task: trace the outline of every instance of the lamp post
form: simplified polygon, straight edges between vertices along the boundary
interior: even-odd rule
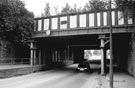
[[[109,24],[110,28],[110,72],[109,70],[110,74],[109,72],[110,76],[110,88],[113,88],[113,44],[112,31],[112,22],[111,9],[111,0],[109,0],[109,14],[110,26]]]

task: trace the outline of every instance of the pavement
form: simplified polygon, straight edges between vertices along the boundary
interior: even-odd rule
[[[135,78],[126,73],[120,72],[122,73],[117,73],[115,72],[113,76],[113,88],[135,88]],[[99,81],[99,85],[98,83],[99,87],[96,88],[110,88],[110,84],[109,86],[110,83],[109,78],[109,74],[105,75],[107,76],[100,76],[100,79],[97,81]]]
[[[1,65],[0,63],[0,70],[1,70],[11,69],[18,68],[31,67],[33,66],[29,65]]]
[[[135,88],[135,78],[126,73],[114,73],[113,78],[113,88]],[[90,77],[89,79],[85,85],[87,87],[81,87],[84,88],[112,88],[110,87],[109,74],[102,76],[100,75],[96,78],[92,80],[91,79]]]
[[[78,72],[75,70],[76,66],[77,65],[72,65],[70,66],[69,66],[62,68],[51,70],[39,72],[34,73],[26,75],[13,77],[10,78],[0,79],[0,88],[110,88],[109,83],[109,74],[105,75],[106,76],[101,76],[99,72],[96,70],[95,70],[92,72],[88,73],[82,72]],[[135,78],[126,73],[121,72],[117,73],[115,71],[114,76],[114,88],[135,88]],[[95,67],[97,66],[93,66],[93,68]]]

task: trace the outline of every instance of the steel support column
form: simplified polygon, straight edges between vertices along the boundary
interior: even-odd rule
[[[31,42],[30,45],[30,64],[33,65],[34,52],[33,49],[33,42]]]
[[[36,55],[36,49],[34,49],[34,60],[33,61],[35,66],[36,64],[36,60],[37,62],[36,58],[37,60]]]
[[[31,65],[35,65],[36,63],[36,43],[33,41],[31,41],[30,44],[30,55],[31,53],[30,58],[30,63]]]
[[[101,39],[101,75],[104,75],[105,73],[105,68],[106,62],[105,64],[106,58],[105,46],[105,42],[104,39]]]
[[[37,60],[39,60],[38,64],[41,65],[41,50],[39,50],[39,59]]]

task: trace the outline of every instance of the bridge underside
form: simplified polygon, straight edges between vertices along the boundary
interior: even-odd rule
[[[32,37],[32,39],[35,41],[31,41],[31,64],[38,64],[36,63],[42,64],[63,63],[77,63],[83,60],[84,58],[84,50],[93,50],[97,49],[101,50],[101,74],[104,74],[106,66],[106,60],[107,55],[106,54],[110,44],[109,40],[110,26],[110,20],[109,18],[110,14],[106,11],[95,11],[93,12],[86,12],[70,14],[52,16],[48,17],[35,18],[35,26],[33,30]],[[131,36],[133,32],[134,34],[134,22],[132,18],[130,20],[125,14],[122,18],[120,11],[114,9],[111,13],[112,17],[112,22],[113,44],[114,64],[118,65],[119,69],[126,70],[127,70],[128,62],[128,56],[131,51],[130,51],[134,44],[130,45],[132,42]]]
[[[95,35],[85,35],[67,36],[51,37],[37,38],[35,39],[36,47],[36,58],[40,59],[37,62],[35,59],[35,65],[38,62],[40,62],[40,64],[44,64],[61,63],[77,63],[83,59],[84,59],[84,50],[87,49],[89,50],[96,49],[102,50],[101,43],[102,38],[99,37],[102,36],[97,34]],[[125,66],[127,69],[127,63],[128,53],[129,45],[131,34],[129,33],[123,33],[121,34],[113,34],[113,39],[114,59],[114,63],[118,65],[119,69],[125,70]],[[109,41],[104,47],[105,52],[104,55],[105,55],[107,49],[109,49]],[[101,64],[101,68],[105,69],[104,67],[106,62],[106,58]],[[107,38],[103,38],[104,42],[107,42],[108,40]],[[105,34],[103,35],[109,37],[109,34]],[[104,58],[106,57],[101,57]],[[103,63],[103,67],[102,65]]]
[[[45,53],[41,55],[45,55],[46,53],[46,56],[42,56],[43,60],[45,57],[46,59],[47,60],[47,57],[50,61],[52,59],[51,63],[52,62],[56,62],[68,60],[72,61],[77,62],[84,58],[83,50],[86,49],[100,49],[100,40],[98,39],[98,35],[94,35],[88,36],[89,35],[85,36],[84,35],[80,36],[76,36],[56,37],[49,37],[35,40],[38,41],[38,45],[37,47],[43,52]],[[50,62],[46,61],[45,62],[45,63],[49,63]]]

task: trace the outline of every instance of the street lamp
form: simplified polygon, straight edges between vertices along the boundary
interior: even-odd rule
[[[111,0],[109,0],[109,14],[110,26],[109,24],[110,28],[110,72],[109,70],[110,74],[110,88],[113,88],[113,44],[112,31],[112,22],[111,9]]]

